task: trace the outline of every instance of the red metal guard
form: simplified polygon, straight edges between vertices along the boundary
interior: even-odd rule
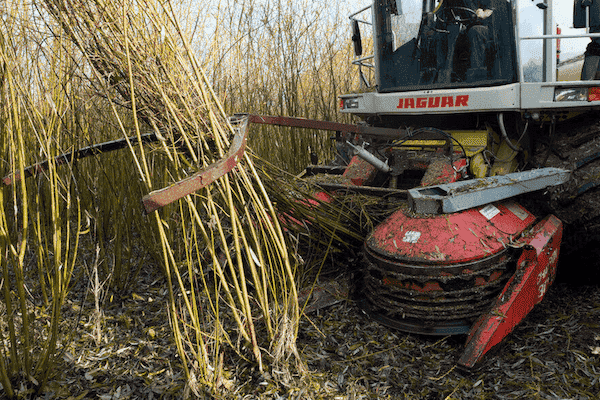
[[[517,264],[517,269],[515,273],[507,283],[492,309],[481,317],[472,327],[467,340],[466,348],[458,362],[459,365],[468,368],[474,367],[491,348],[501,342],[532,309],[536,304],[540,302],[554,279],[555,275],[563,229],[561,220],[552,215],[550,215],[535,226],[531,233],[524,238],[525,246]]]

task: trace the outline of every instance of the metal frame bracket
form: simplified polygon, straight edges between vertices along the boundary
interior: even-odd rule
[[[408,201],[412,211],[421,214],[433,214],[452,213],[502,200],[522,194],[539,190],[549,187],[566,183],[570,178],[571,174],[569,170],[548,167],[529,171],[513,173],[505,175],[474,179],[426,187],[409,189],[408,194]]]

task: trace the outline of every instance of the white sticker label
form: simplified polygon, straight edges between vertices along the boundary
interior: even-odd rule
[[[486,219],[490,220],[495,216],[501,212],[498,208],[491,204],[489,204],[480,210],[480,212]]]
[[[512,212],[514,214],[520,219],[523,221],[528,217],[528,213],[522,208],[517,204],[513,202],[508,202],[510,203],[505,204],[506,208]]]
[[[407,231],[403,239],[403,242],[412,243],[412,244],[417,243],[421,235],[421,232],[415,231]]]

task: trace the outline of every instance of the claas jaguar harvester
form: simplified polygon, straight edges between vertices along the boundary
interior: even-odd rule
[[[340,96],[341,112],[359,116],[364,130],[380,128],[381,135],[347,142],[357,154],[347,168],[374,157],[373,169],[388,175],[387,186],[398,188],[405,174],[424,169],[420,183],[408,190],[409,209],[397,211],[367,235],[364,246],[362,296],[371,315],[383,323],[407,332],[436,335],[467,334],[467,343],[458,364],[470,369],[541,301],[555,277],[565,225],[588,224],[592,231],[600,211],[592,205],[597,193],[600,140],[596,130],[581,128],[563,135],[556,131],[561,122],[570,118],[579,121],[600,107],[600,81],[595,80],[600,58],[600,1],[574,1],[574,26],[581,34],[557,36],[553,12],[559,3],[549,0],[536,4],[543,21],[543,35],[525,37],[519,34],[519,1],[495,0],[377,0],[370,6],[351,16],[352,38],[361,80],[367,91]],[[558,60],[557,38],[567,39],[579,36],[592,38],[584,56],[562,63]],[[525,79],[522,60],[532,56],[521,52],[533,40],[538,40],[541,59],[539,80]],[[530,191],[546,202],[546,215],[535,215],[517,201]],[[372,55],[363,55],[362,31],[372,31]],[[396,138],[385,137],[386,130],[397,130]],[[370,176],[360,183],[368,185]]]
[[[600,106],[600,80],[596,80],[600,57],[600,0],[574,1],[573,26],[582,29],[571,35],[557,35],[553,12],[558,3],[549,0],[535,4],[543,27],[539,36],[524,36],[519,33],[519,1],[504,0],[379,0],[350,16],[355,58],[363,91],[340,96],[340,111],[357,117],[359,124],[348,125],[283,117],[250,116],[250,122],[305,127],[336,131],[338,160],[347,163],[343,173],[350,181],[353,191],[390,196],[405,193],[409,206],[396,211],[367,235],[364,244],[357,300],[375,320],[403,331],[429,335],[467,335],[466,346],[457,364],[471,369],[520,322],[545,295],[555,277],[564,231],[579,235],[575,241],[580,244],[598,237],[600,208],[597,189],[600,180],[600,138],[595,116]],[[585,54],[560,63],[558,39],[590,38]],[[524,59],[541,58],[538,77],[523,69]],[[540,44],[536,54],[522,54],[532,40]],[[373,54],[363,54],[363,48],[373,48]],[[521,200],[531,200],[533,211]]]

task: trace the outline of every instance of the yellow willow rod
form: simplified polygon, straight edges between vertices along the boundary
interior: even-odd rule
[[[272,224],[267,224],[268,229],[273,229],[273,236],[277,241],[278,247],[282,252],[283,258],[288,259],[287,250],[282,230],[281,229],[278,218],[269,196],[255,168],[251,158],[247,151],[243,154],[246,160],[246,164],[250,170],[251,174],[254,177],[260,192],[255,191],[255,187],[250,180],[248,174],[244,171],[240,171],[247,187],[252,187],[255,194],[256,192],[256,198],[259,203],[266,203],[269,213],[264,210],[260,210],[266,218],[271,220]],[[258,195],[259,193],[262,195],[262,200]]]
[[[16,251],[13,247],[13,253],[16,257],[14,270],[18,296],[22,317],[22,326],[24,349],[23,348],[24,368],[24,372],[28,374],[31,372],[31,361],[30,356],[31,346],[29,330],[29,314],[27,308],[26,301],[27,297],[24,288],[23,264],[27,248],[28,226],[29,225],[26,182],[23,178],[19,183],[21,211],[21,219],[22,223]],[[13,121],[14,132],[17,137],[16,149],[17,155],[16,162],[18,166],[20,176],[25,176],[25,148],[23,138],[23,129],[18,117],[20,116],[16,115]],[[13,84],[9,83],[8,88],[13,106],[11,110],[15,111],[20,103],[16,97],[15,88]],[[17,206],[19,203],[15,189],[13,197],[15,208],[15,221],[17,218]]]
[[[260,256],[258,266],[264,269],[264,265],[261,261],[264,263],[264,259],[262,256],[262,250],[259,242],[255,242],[257,251],[253,250],[246,237],[245,231],[241,227],[241,222],[236,211],[235,215],[236,221],[236,225],[239,226],[240,237],[243,243],[247,253],[248,262],[257,294],[265,320],[270,339],[272,338],[273,332],[270,318],[269,301],[267,295],[266,289],[263,285],[256,269],[255,260],[254,262],[257,252]],[[252,227],[254,220],[249,213],[247,205],[243,207],[248,220],[248,226]],[[241,195],[241,190],[238,185],[239,192]],[[240,201],[244,203],[242,198]],[[243,270],[243,266],[239,267]],[[245,283],[245,277],[243,277],[244,281]]]
[[[0,242],[2,246],[0,250],[5,253],[0,255],[0,263],[4,280],[3,289],[6,312],[6,321],[8,326],[9,338],[8,343],[11,361],[9,365],[10,371],[5,370],[4,356],[2,353],[2,373],[3,385],[8,395],[15,395],[7,375],[14,376],[19,364],[17,338],[13,315],[13,306],[11,297],[8,255],[14,251],[9,234],[9,229],[4,207],[4,191],[0,191],[0,205],[2,209],[0,215],[1,226],[0,224],[1,235]],[[4,133],[8,138],[2,137],[2,147],[10,157],[10,164],[11,173],[16,174],[16,166],[14,146],[14,131],[15,123],[14,119],[19,112],[18,105],[13,99],[11,87],[14,85],[12,71],[14,57],[10,57],[6,54],[5,37],[0,29],[0,49],[4,67],[0,89],[2,89],[2,99],[0,111],[6,112],[6,119],[0,126],[0,132]],[[13,200],[16,206],[16,193],[13,189]],[[7,344],[3,339],[2,346],[4,349]]]
[[[219,277],[223,285],[228,301],[231,305],[232,312],[238,326],[243,328],[243,323],[236,308],[234,307],[235,301],[231,292],[227,284],[227,280],[220,263],[214,251],[214,248],[210,248],[211,253],[213,260],[213,266]],[[209,238],[199,215],[195,207],[193,205],[190,207],[193,212],[194,219],[201,228],[203,234],[208,242]],[[209,191],[209,207],[211,212],[216,216],[218,215]],[[217,224],[220,237],[223,245],[227,246],[225,238],[219,221]],[[241,329],[241,333],[245,339],[249,342],[251,341],[245,330],[240,328]],[[224,251],[229,262],[232,262],[227,250],[226,246]],[[188,195],[186,197],[186,201],[191,202]]]
[[[203,101],[206,106],[214,128],[215,124],[212,118],[213,113],[212,109],[209,105],[214,102],[222,113],[223,117],[227,118],[222,107],[211,88],[208,80],[204,80],[204,85],[200,85],[197,83],[201,81],[198,74],[198,67],[186,37],[180,27],[179,22],[172,14],[173,13],[172,4],[169,3],[169,10],[164,9],[171,20],[171,23],[174,25],[179,36],[184,43],[187,57],[193,69],[195,77],[190,79],[191,83],[202,96]],[[223,146],[221,142],[224,136],[219,128],[217,131],[222,135],[214,135],[215,141],[217,141],[219,151],[219,155],[223,156]],[[205,89],[205,84],[213,95],[212,102]],[[227,124],[232,134],[233,133],[233,129],[229,123]],[[184,65],[183,61],[180,61],[180,65]],[[220,126],[220,124],[216,124],[216,126]]]
[[[229,146],[230,143],[223,131],[220,123],[217,119],[212,109],[209,112],[209,117],[212,129],[218,133],[214,135],[215,140],[217,143],[217,148],[219,153],[219,157],[223,157],[226,151],[224,146]]]
[[[113,114],[117,120],[120,130],[123,134],[137,169],[140,179],[145,183],[151,188],[151,183],[147,181],[146,176],[145,176],[136,154],[133,146],[127,134],[127,131],[117,110],[113,101],[109,101]],[[101,80],[103,79],[99,72],[96,68],[92,68],[97,78]],[[112,97],[104,87],[104,94],[107,98]],[[86,53],[85,55],[89,62],[89,57]]]
[[[13,305],[10,286],[10,281],[8,257],[10,253],[14,256],[15,251],[14,246],[10,238],[8,228],[8,222],[3,212],[2,215],[3,224],[2,231],[3,236],[6,240],[7,247],[0,250],[5,252],[2,256],[5,260],[2,264],[4,284],[3,287],[9,333],[11,359],[13,360],[11,374],[14,374],[19,363],[19,359],[17,351],[18,345],[16,330],[13,317]],[[11,158],[11,162],[10,166],[12,175],[16,175],[16,163],[14,151],[14,131],[9,127],[13,127],[13,119],[14,117],[12,108],[17,106],[15,103],[6,102],[11,104],[11,109],[8,115],[8,121],[5,125],[9,137],[8,144],[8,150]],[[15,190],[12,190],[12,199],[15,205],[17,203]],[[9,76],[8,81],[13,76]],[[10,75],[10,72],[5,73]]]
[[[247,153],[245,152],[246,162],[250,169],[251,174],[244,170],[238,169],[240,175],[245,186],[255,202],[262,205],[262,204],[266,203],[268,209],[273,211],[271,215],[262,207],[257,210],[262,217],[270,231],[272,236],[276,241],[277,245],[281,252],[283,257],[287,258],[287,247],[281,230],[279,226],[279,222],[278,218],[274,218],[275,214],[271,201],[261,180],[254,167],[253,161]],[[255,184],[253,184],[249,175],[252,175],[255,181]],[[256,186],[260,189],[257,193]]]
[[[213,349],[216,357],[219,352],[220,340],[222,336],[225,341],[236,354],[243,359],[249,361],[237,348],[232,342],[227,332],[224,330],[220,321],[219,307],[219,301],[220,295],[218,294],[220,290],[219,287],[223,287],[228,284],[219,279],[215,279],[214,282],[215,304],[213,310],[214,322],[214,331],[215,335],[214,337],[215,343]],[[210,294],[208,291],[209,287],[203,276],[202,280],[205,285],[205,291],[210,299]],[[237,313],[231,302],[229,307],[232,312]],[[214,270],[214,277],[217,278],[218,274]],[[240,327],[239,318],[235,319]],[[243,335],[246,332],[242,332]],[[212,299],[211,304],[212,306]]]
[[[257,212],[261,215],[261,219],[266,227],[270,237],[275,241],[275,245],[280,255],[280,257],[283,263],[284,271],[286,270],[286,264],[289,263],[289,255],[287,249],[287,245],[283,236],[282,232],[279,227],[279,221],[277,217],[273,217],[273,215],[269,215],[263,207],[257,207]],[[267,195],[261,180],[256,174],[256,173],[249,157],[247,157],[248,164],[255,175],[254,176],[256,184],[263,193],[262,199],[255,190],[255,187],[250,180],[250,178],[244,170],[239,172],[246,187],[251,188],[249,191],[252,195],[255,202],[262,205],[266,202],[270,209],[272,209],[272,205],[270,199]],[[293,275],[288,277],[293,281]]]
[[[293,314],[294,321],[298,321],[299,317],[297,302],[297,298],[298,298],[296,286],[294,280],[294,275],[290,263],[287,251],[287,247],[283,238],[283,233],[279,224],[276,213],[267,193],[260,179],[257,179],[257,183],[269,210],[270,216],[273,222],[272,224],[268,224],[268,227],[276,230],[276,234],[274,237],[278,239],[279,246],[278,248],[282,253],[282,258],[284,262],[285,271],[287,276],[290,281],[291,299],[294,315]],[[247,164],[255,177],[259,176],[250,158],[246,152],[245,157],[247,161]],[[297,334],[298,326],[296,323],[295,332],[293,333]]]
[[[145,151],[141,137],[139,122],[137,117],[136,100],[133,77],[129,45],[129,41],[127,35],[127,21],[125,8],[123,6],[123,26],[125,31],[124,33],[126,52],[129,81],[131,96],[131,103],[136,134],[139,145],[138,147],[140,151],[148,188],[148,189],[152,190],[152,183],[150,178],[150,174],[145,155]]]
[[[182,228],[184,240],[184,244],[186,249],[186,262],[188,270],[188,274],[190,287],[190,292],[192,297],[191,301],[193,309],[193,314],[190,315],[194,322],[194,326],[200,326],[200,318],[198,312],[196,290],[194,283],[194,273],[192,265],[192,257],[193,243],[191,247],[189,245],[185,227],[185,221],[182,221]],[[206,345],[202,336],[203,332],[199,329],[195,329],[195,340],[196,348],[200,349],[204,361],[203,366],[203,375],[207,374],[206,365],[208,362],[208,355],[206,351]],[[183,203],[179,201],[180,215],[184,216]],[[195,227],[192,227],[192,237],[188,240],[193,240],[196,236]]]
[[[233,306],[235,303],[228,289],[226,292],[229,296],[232,306],[232,311],[234,312],[234,316],[242,334],[248,342],[253,343],[250,337],[243,328],[244,326]],[[184,286],[177,268],[174,268],[174,272],[179,284],[182,289],[182,295],[186,303],[186,305],[191,315],[191,307],[189,303],[189,300],[185,292],[185,286]],[[174,266],[177,266],[171,249],[167,241],[166,240],[163,246],[167,252],[169,259]],[[223,282],[227,282],[227,281],[215,256],[215,265],[218,266],[218,271]],[[219,229],[223,243],[226,243],[222,229],[219,223]],[[233,264],[227,251],[226,253],[231,267]],[[237,278],[235,278],[235,272],[232,268],[231,271],[234,275],[234,281],[237,285]],[[237,292],[240,299],[241,292],[238,287]],[[161,224],[160,230],[164,233],[164,231]],[[196,329],[200,330],[200,326],[196,326]]]
[[[190,288],[191,302],[192,308],[190,311],[190,316],[195,319],[198,319],[198,312],[196,298],[195,287],[193,278],[192,257],[193,248],[190,246],[190,242],[193,240],[192,236],[188,237],[186,226],[186,222],[184,219],[184,212],[183,203],[179,201],[179,211],[181,218],[181,224],[182,236],[185,249],[185,259],[188,272]],[[192,235],[194,235],[192,226],[192,232],[189,233]]]
[[[161,21],[158,14],[159,10],[156,8],[154,3],[150,6],[152,6],[152,10],[148,12],[148,15],[156,29],[160,28],[164,28],[163,21]],[[185,62],[183,57],[182,57],[181,53],[177,52],[177,59],[181,67],[187,69],[190,64]],[[161,4],[163,16],[167,16],[168,18],[174,26],[177,31],[180,27],[173,23],[172,19],[165,7],[165,6]],[[176,40],[170,33],[168,37],[174,43]],[[162,35],[166,38],[166,29],[161,31]],[[216,24],[219,25],[218,16],[217,18]],[[181,35],[183,33],[177,32]],[[189,54],[187,58],[191,57]]]
[[[232,196],[232,191],[229,180],[229,176],[225,175],[221,179],[226,187],[227,188],[226,192],[228,196],[227,201],[230,208],[230,217],[232,225],[232,230],[234,238],[234,245],[236,250],[237,258],[238,270],[240,278],[240,282],[242,289],[242,297],[240,298],[240,302],[244,309],[246,315],[248,328],[249,328],[252,341],[252,347],[256,360],[259,364],[259,370],[263,372],[262,358],[256,337],[252,311],[249,302],[249,297],[246,282],[239,239],[239,230],[242,230],[241,226],[238,226],[239,221]]]
[[[261,229],[261,234],[265,243],[272,244],[266,250],[270,253],[268,264],[263,264],[263,285],[267,285],[264,281],[266,279],[273,295],[273,299],[276,305],[279,305],[278,293],[283,293],[287,304],[289,295],[288,286],[295,284],[292,277],[287,276],[285,266],[286,262],[283,258],[286,253],[279,248],[278,243],[272,236],[275,232],[271,226],[271,220],[267,217],[263,216],[260,222],[264,229]],[[260,239],[256,238],[257,242]],[[262,252],[259,254],[262,256]],[[268,274],[269,278],[266,278]]]
[[[229,252],[226,238],[220,221],[217,217],[217,228],[221,242],[224,247],[224,251],[232,278],[235,292],[242,310],[243,315],[251,318],[251,314],[248,314],[245,305],[243,289],[240,286],[240,280],[236,271],[234,262]],[[236,312],[236,320],[243,336],[249,342],[253,344],[251,336],[244,328],[244,324],[241,320]],[[224,275],[219,262],[218,262],[220,278],[226,288],[228,281]],[[212,210],[212,215],[218,216],[214,201],[211,201],[210,206]],[[228,179],[226,175],[217,181],[221,184]],[[234,308],[234,304],[236,304],[232,296],[230,299],[232,311]],[[232,230],[235,235],[235,229],[233,226],[233,215],[229,214],[232,221]],[[240,254],[236,247],[236,253],[239,260]],[[231,189],[224,185],[226,192]],[[230,293],[228,289],[225,293]]]
[[[210,105],[214,103],[221,107],[216,96],[211,99],[205,89],[207,85],[210,91],[210,83],[204,80],[204,85],[199,85],[197,81],[198,77],[199,76],[195,75],[195,79],[191,79],[192,83],[196,89],[197,92],[201,94],[202,99],[208,110],[209,117],[214,134],[213,136],[216,142],[220,157],[222,157],[225,152],[223,142],[228,143],[227,137],[226,136],[221,129],[221,124],[216,119],[213,111]],[[225,115],[223,113],[224,121],[228,127],[231,133],[234,133],[233,129],[227,120]],[[193,64],[194,59],[192,55],[188,53],[188,57]],[[189,51],[188,47],[187,51]]]
[[[196,131],[200,129],[198,122],[195,117],[195,113],[188,107],[189,100],[181,94],[180,85],[174,80],[172,75],[168,73],[168,69],[163,66],[162,59],[161,61],[161,65],[166,76],[175,92],[181,103],[184,107],[187,113],[190,117],[190,121],[194,124],[194,128]],[[179,67],[184,68],[186,67],[183,64],[180,59],[179,53],[175,52],[175,60],[179,61]],[[159,89],[162,85],[158,85]],[[177,69],[177,66],[172,67]],[[207,108],[209,108],[208,105],[207,103]]]
[[[14,353],[14,342],[11,338],[10,342],[5,341],[1,328],[0,331],[0,347],[3,349],[0,352],[0,382],[9,397],[13,397],[14,393],[9,378],[9,372],[6,368],[6,360],[4,355],[7,351],[6,346],[8,342],[12,359],[16,361],[16,353]],[[12,320],[12,309],[9,296],[7,260],[0,254],[0,267],[2,268],[4,281],[4,293],[6,308],[6,314],[9,324],[9,336],[13,332],[14,328],[11,329],[10,324]],[[7,237],[5,228],[6,224],[3,207],[4,201],[3,191],[0,191],[0,216],[0,249],[5,249],[7,244]]]
[[[213,97],[214,101],[222,115],[225,119],[227,117],[226,113],[213,90],[211,85],[206,76],[203,69],[198,66],[196,60],[193,56],[193,53],[187,37],[183,33],[178,21],[174,16],[174,11],[170,2],[168,4],[169,9],[165,10],[171,19],[172,23],[176,28],[185,47],[189,60],[195,73],[196,79],[192,79],[193,85],[198,85],[198,82],[202,81],[209,90]],[[233,132],[232,127],[228,124],[229,129]]]
[[[82,230],[81,225],[81,206],[79,197],[76,198],[77,206],[77,229],[75,233],[75,241],[73,253],[70,257],[71,261],[71,265],[65,269],[65,292],[68,288],[68,283],[69,283],[77,260],[77,256],[79,247],[79,238],[81,234]],[[67,256],[66,258],[67,262],[69,259]],[[70,228],[67,229],[70,231]]]
[[[198,163],[198,159],[196,155],[192,145],[187,136],[186,131],[183,126],[176,112],[176,108],[172,104],[171,100],[164,91],[161,84],[158,82],[154,76],[150,75],[150,78],[153,82],[157,89],[158,89],[163,100],[175,122],[179,131],[184,140],[189,151],[192,156],[194,163]]]
[[[182,336],[179,324],[177,320],[177,314],[175,306],[175,302],[173,298],[170,303],[170,307],[168,309],[173,331],[174,340],[179,354],[181,358],[182,362],[182,366],[184,370],[185,375],[189,380],[190,374],[188,366],[186,354],[183,344]],[[169,290],[172,291],[172,288]]]
[[[264,266],[261,270],[261,277],[265,292],[266,292],[268,287],[271,286],[272,296],[275,303],[278,307],[278,292],[281,290],[286,290],[287,285],[284,279],[283,287],[273,287],[273,277],[276,276],[280,277],[281,275],[277,273],[271,265],[277,265],[277,270],[281,269],[281,267],[286,262],[282,260],[280,249],[277,248],[277,244],[270,240],[271,237],[266,229],[260,229],[260,236],[257,230],[258,228],[253,227],[252,230],[253,239],[256,243],[265,242],[269,244],[269,246],[259,254],[261,263]],[[262,217],[259,221],[260,225],[269,224],[270,220],[265,220]],[[265,251],[267,252],[267,256],[265,258]]]
[[[197,261],[199,268],[199,273],[204,293],[207,295],[211,310],[216,320],[216,325],[215,329],[218,329],[219,323],[219,315],[218,294],[217,281],[215,278],[215,303],[213,303],[213,299],[209,291],[209,285],[205,278],[205,272],[203,266],[204,259],[201,255],[202,252],[199,246],[201,242],[200,238],[198,236],[197,224],[192,221],[193,225],[193,246],[195,249],[197,256]],[[206,239],[204,242],[208,248],[211,248],[211,257],[214,252],[214,238]],[[191,214],[194,214],[195,207],[190,198],[185,197],[186,203]],[[216,335],[214,339],[218,342],[219,335]],[[218,343],[216,345],[218,348]]]
[[[262,264],[269,267],[267,268],[263,268],[262,274],[265,285],[269,288],[276,307],[280,307],[279,302],[279,293],[283,293],[286,298],[289,294],[287,288],[288,284],[286,275],[285,274],[284,262],[281,258],[281,251],[275,246],[269,246],[266,250],[268,253],[268,259],[267,264]],[[261,237],[264,242],[269,242],[268,229],[260,229]],[[261,225],[268,224],[270,221],[261,221]],[[276,268],[272,266],[276,264]],[[280,286],[276,284],[280,282]],[[256,241],[260,240],[258,237]]]
[[[175,168],[179,166],[179,164],[176,160],[171,153],[169,146],[167,146],[164,140],[159,140],[159,142],[163,150],[167,155],[168,158],[171,163],[175,164]],[[159,137],[161,136],[160,130],[156,124],[153,120],[150,120],[152,128],[153,128],[155,134]]]
[[[36,209],[36,217],[34,225],[34,235],[37,239],[36,252],[38,268],[38,273],[40,286],[40,290],[42,294],[43,302],[43,306],[46,307],[49,305],[49,299],[47,290],[46,279],[44,268],[45,263],[41,260],[46,260],[45,247],[41,244],[44,243],[44,235],[42,231],[42,226],[40,204],[41,200],[39,191],[36,191],[35,197]]]
[[[165,272],[168,284],[169,296],[169,309],[168,307],[171,322],[173,329],[173,334],[176,345],[182,361],[182,365],[186,378],[190,376],[188,367],[185,361],[185,352],[182,346],[181,339],[181,334],[179,330],[179,325],[177,317],[177,312],[175,306],[175,300],[173,290],[173,285],[171,277],[171,273],[170,262],[167,249],[167,238],[163,228],[162,221],[158,213],[155,213],[155,221],[158,228],[161,241],[161,245],[163,252],[163,260],[165,268]]]
[[[250,338],[243,329],[243,324],[234,306],[233,307],[234,301],[228,287],[227,282],[220,265],[216,257],[213,247],[209,247],[213,260],[214,271],[218,275],[222,285],[225,289],[227,297],[231,306],[230,308],[234,314],[234,318],[240,328],[241,333],[248,342],[251,342]],[[219,353],[218,349],[219,345],[219,332],[224,333],[226,341],[234,351],[244,358],[242,354],[238,352],[226,333],[222,329],[219,318],[217,286],[215,286],[215,304],[209,294],[209,299],[213,313],[216,319],[215,324],[215,344],[214,348],[215,354]],[[206,232],[196,209],[189,196],[186,196],[185,199],[207,242],[210,240]],[[208,295],[208,286],[202,274],[202,280],[205,285],[205,289]],[[215,285],[217,284],[218,280],[215,280]],[[203,334],[202,330],[199,334]]]
[[[193,340],[189,337],[194,334],[198,336],[198,330],[194,328],[192,324],[188,323],[182,315],[179,322],[182,330],[182,346],[184,346],[190,354],[192,355],[188,358],[203,363],[205,370],[210,363],[208,359],[200,356],[197,350],[197,346],[194,345]],[[181,307],[181,304],[178,304],[178,307]]]
[[[214,337],[211,338],[215,341],[213,346],[214,356],[216,357],[219,352],[221,333],[225,336],[225,342],[240,356],[245,359],[245,358],[235,347],[226,333],[222,328],[219,316],[219,289],[220,281],[217,277],[216,267],[213,271],[214,276],[215,274],[214,287],[215,298],[214,303],[210,292],[208,283],[205,278],[204,274],[204,270],[202,266],[203,258],[200,257],[201,251],[198,246],[200,241],[197,235],[196,223],[194,226],[194,244],[198,257],[198,262],[201,281],[204,287],[203,291],[207,295],[211,310],[215,319],[214,322]],[[206,233],[202,232],[203,236],[205,236],[205,242],[210,250],[213,260],[215,260],[214,253],[214,238],[206,239]],[[186,197],[185,199],[192,214],[194,214],[196,209],[190,198]],[[200,225],[201,230],[204,230],[204,226]],[[202,331],[203,336],[207,334]]]
[[[269,314],[269,310],[268,289],[265,280],[265,273],[266,265],[262,247],[257,236],[254,223],[261,223],[260,219],[257,221],[250,215],[249,206],[253,203],[247,202],[243,198],[239,200],[245,205],[244,210],[248,223],[247,225],[256,248],[256,252],[253,253],[258,257],[258,266],[262,272],[260,277],[254,263],[254,257],[249,257],[249,264],[260,302],[263,309],[263,313],[267,322],[267,328],[270,335],[273,333],[270,318],[268,318]],[[244,233],[242,239],[246,248],[252,251],[252,247],[248,242]],[[238,193],[242,194],[242,189],[240,186],[238,181],[235,181]],[[259,204],[254,204],[254,208],[263,207]],[[265,243],[267,240],[265,236]]]
[[[50,345],[58,333],[58,322],[61,312],[61,307],[64,301],[71,274],[72,267],[74,266],[76,259],[76,249],[72,259],[71,266],[68,265],[70,260],[65,254],[65,262],[63,263],[58,260],[58,266],[56,261],[55,264],[55,272],[53,280],[54,282],[53,286],[54,290],[53,297],[53,308],[51,328],[51,333],[46,340],[47,345],[45,346],[47,350],[36,368],[36,372],[45,366],[45,360],[49,359],[53,351],[48,350]],[[78,202],[78,218],[77,223],[78,227],[77,232],[78,237],[81,230],[81,217],[79,199]],[[55,185],[51,185],[51,192],[57,191]],[[75,245],[76,247],[78,244],[78,239],[77,237]],[[66,206],[70,209],[70,204]]]
[[[184,300],[189,314],[193,316],[193,309],[190,303],[189,297],[186,292],[186,288],[184,283],[179,272],[175,258],[171,247],[169,243],[165,233],[164,238],[165,240],[163,244],[163,248],[165,252],[165,261],[170,263],[173,267],[172,272],[177,279],[177,283],[181,289],[181,294]],[[162,220],[158,217],[161,222],[160,230],[164,233],[164,230],[162,226]],[[196,330],[201,328],[199,326],[195,326]],[[167,271],[170,277],[171,271]]]
[[[214,265],[217,261],[216,252],[214,246],[214,239],[212,236],[209,238],[199,217],[195,206],[190,197],[191,196],[185,196],[184,198],[188,206],[188,208],[194,219],[196,223],[195,225],[199,225],[201,231],[204,238],[204,242],[209,250]],[[214,315],[218,316],[218,304],[214,303],[212,298],[209,294],[209,301],[211,309]],[[201,270],[202,281],[204,286],[204,290],[207,291],[208,286],[204,276],[200,257],[198,260]],[[198,246],[198,240],[197,238],[195,244],[197,253],[200,254],[200,250]]]
[[[77,257],[77,252],[81,230],[81,210],[79,198],[77,200],[77,226],[74,253],[71,258],[71,266],[67,268],[68,258],[66,255],[65,265],[63,274],[59,275],[57,274],[55,278],[61,281],[59,298],[54,300],[53,309],[53,314],[50,334],[45,346],[46,350],[44,355],[41,359],[36,368],[36,375],[41,368],[43,372],[41,383],[43,388],[50,375],[51,369],[48,364],[50,357],[54,354],[59,334],[59,321],[62,314],[61,309],[65,299],[72,273]]]

